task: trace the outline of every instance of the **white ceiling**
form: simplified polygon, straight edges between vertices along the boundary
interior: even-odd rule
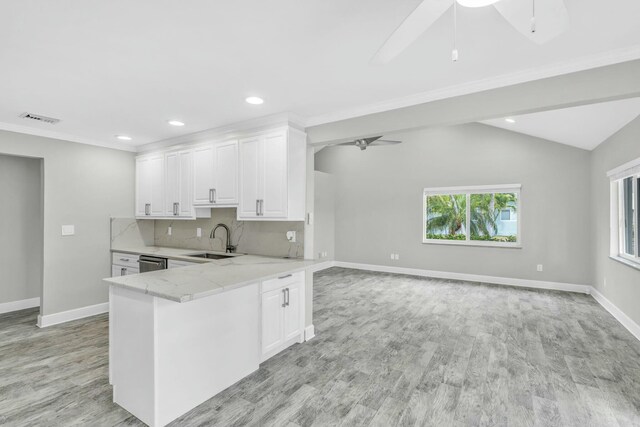
[[[626,125],[640,115],[640,97],[622,100],[600,103],[509,117],[515,123],[509,123],[503,118],[488,120],[481,122],[489,125],[513,131],[588,150],[592,150]]]
[[[18,129],[27,125],[36,132],[54,131],[76,140],[112,143],[116,134],[127,134],[135,138],[129,145],[138,145],[286,111],[318,123],[364,110],[371,105],[384,105],[387,100],[410,97],[418,93],[445,93],[444,89],[506,76],[521,75],[546,68],[558,70],[557,65],[597,57],[613,61],[620,52],[640,52],[639,0],[565,0],[570,17],[569,31],[542,47],[523,38],[493,8],[459,9],[458,63],[451,63],[452,32],[450,13],[445,14],[419,40],[386,66],[372,66],[369,60],[393,30],[416,7],[420,0],[245,0],[231,1],[189,0],[178,1],[162,0],[3,0],[0,19],[0,127]],[[26,111],[63,120],[54,126],[19,120],[18,115]],[[248,106],[243,98],[254,94],[266,99],[263,106]],[[184,120],[188,126],[178,128],[167,126],[166,119]]]

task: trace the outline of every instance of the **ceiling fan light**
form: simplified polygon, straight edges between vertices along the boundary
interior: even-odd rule
[[[500,0],[455,0],[462,6],[472,8],[483,7],[491,5],[498,2]]]

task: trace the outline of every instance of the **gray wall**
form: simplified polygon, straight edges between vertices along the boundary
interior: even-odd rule
[[[131,216],[134,211],[134,153],[11,132],[0,131],[0,153],[40,158],[44,158],[44,249],[42,314],[47,315],[108,301],[108,292],[101,279],[110,276],[110,217]],[[62,224],[75,224],[76,236],[61,237]]]
[[[640,307],[638,303],[640,299],[640,271],[609,258],[610,226],[609,220],[610,214],[610,182],[606,174],[609,170],[640,157],[640,116],[593,151],[591,156],[592,226],[594,233],[593,271],[594,275],[593,285],[610,301],[636,322],[640,324]]]
[[[591,284],[591,270],[587,263],[591,259],[589,218],[590,198],[590,152],[479,124],[468,124],[386,135],[390,139],[400,139],[405,142],[397,146],[371,148],[363,152],[353,147],[328,147],[316,153],[316,170],[334,174],[336,179],[336,259],[342,261],[417,268],[440,271],[581,284]],[[436,187],[522,183],[522,202],[520,215],[523,249],[431,245],[422,243],[422,192],[424,187]],[[391,252],[400,254],[400,261],[390,261]],[[544,272],[536,272],[536,264],[544,264]]]
[[[41,297],[42,271],[42,229],[43,225],[42,208],[42,163],[40,159],[12,156],[0,155],[0,198],[3,208],[0,215],[0,304],[33,298]]]
[[[335,258],[335,179],[333,175],[327,173],[315,171],[315,183],[314,224],[315,228],[314,232],[314,255],[316,259],[322,259],[331,260]],[[323,258],[320,254],[322,252],[327,252],[327,256]]]

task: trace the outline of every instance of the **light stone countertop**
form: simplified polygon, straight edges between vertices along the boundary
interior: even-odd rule
[[[278,258],[250,255],[245,255],[219,260],[206,260],[189,257],[185,255],[201,252],[197,250],[153,247],[142,247],[138,248],[113,248],[112,252],[153,255],[175,259],[202,263],[197,265],[104,279],[107,284],[116,286],[179,302],[185,302],[209,296],[261,281],[279,277],[283,275],[305,270],[322,262],[311,260]]]

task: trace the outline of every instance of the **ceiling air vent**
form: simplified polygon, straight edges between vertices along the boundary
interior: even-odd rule
[[[61,121],[58,119],[48,117],[29,113],[25,112],[19,116],[20,118],[33,120],[45,123],[52,124],[56,124]]]

